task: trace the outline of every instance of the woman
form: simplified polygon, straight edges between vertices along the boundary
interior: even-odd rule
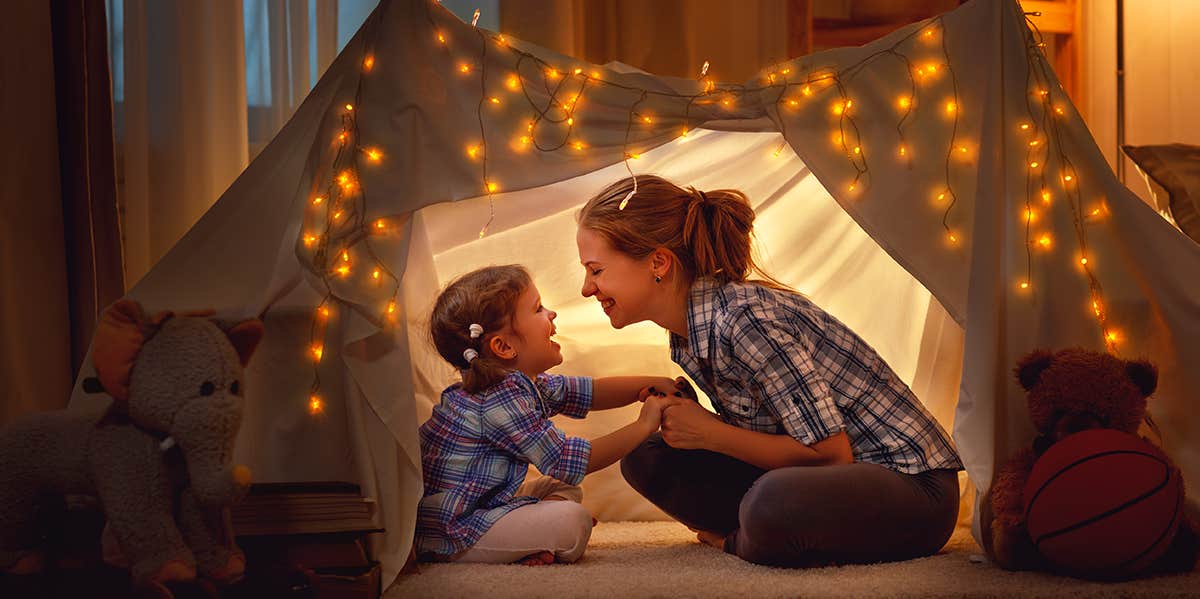
[[[952,533],[957,517],[959,459],[949,438],[903,382],[866,342],[837,319],[759,270],[750,253],[754,213],[745,195],[735,190],[696,191],[653,176],[637,176],[616,182],[586,203],[578,218],[577,245],[586,274],[581,294],[597,299],[615,329],[648,319],[669,330],[672,359],[711,397],[717,416],[692,401],[677,401],[664,412],[662,429],[621,461],[622,474],[635,490],[698,533],[700,540],[755,563],[794,567],[831,563],[860,563],[908,559],[937,553]]]

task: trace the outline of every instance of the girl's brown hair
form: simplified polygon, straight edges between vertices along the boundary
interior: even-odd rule
[[[643,259],[657,248],[667,248],[679,259],[687,284],[701,277],[712,277],[722,284],[732,282],[751,282],[782,290],[793,290],[764,272],[756,263],[752,254],[752,236],[755,214],[745,194],[733,189],[701,191],[691,187],[683,188],[661,177],[650,175],[637,175],[635,192],[623,210],[619,206],[634,189],[634,177],[625,178],[610,185],[587,202],[577,218],[579,226],[598,232],[617,250],[636,259]]]
[[[430,320],[430,334],[437,351],[449,363],[461,371],[464,390],[472,394],[480,392],[501,381],[512,369],[488,350],[488,340],[510,324],[517,308],[517,298],[531,285],[532,280],[527,270],[518,265],[484,267],[461,276],[449,284],[436,299]],[[482,336],[472,339],[470,335],[470,324],[479,324],[483,330]],[[477,351],[479,355],[469,362],[463,355],[468,348]]]

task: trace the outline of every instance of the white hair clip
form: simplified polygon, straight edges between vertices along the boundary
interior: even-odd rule
[[[482,326],[476,323],[472,323],[469,326],[470,339],[474,339],[479,337],[484,333]]]
[[[466,361],[469,365],[474,359],[478,357],[478,353],[474,348],[468,348],[463,351],[463,356]]]

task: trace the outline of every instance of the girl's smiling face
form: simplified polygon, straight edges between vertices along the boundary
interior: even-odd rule
[[[517,299],[516,311],[511,322],[512,335],[508,335],[506,340],[516,351],[514,366],[532,378],[541,373],[563,362],[560,345],[550,338],[557,332],[554,323],[557,314],[542,305],[540,295],[535,285],[531,283]]]
[[[577,234],[577,243],[581,264],[586,268],[581,292],[584,297],[596,297],[614,329],[620,329],[630,324],[651,319],[647,309],[657,291],[651,257],[639,260],[617,251],[608,240],[598,233],[585,227],[579,227]]]

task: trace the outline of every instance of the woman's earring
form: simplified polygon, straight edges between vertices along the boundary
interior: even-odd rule
[[[662,280],[661,277],[662,276],[656,275],[654,280],[655,280],[656,283],[661,283]]]

